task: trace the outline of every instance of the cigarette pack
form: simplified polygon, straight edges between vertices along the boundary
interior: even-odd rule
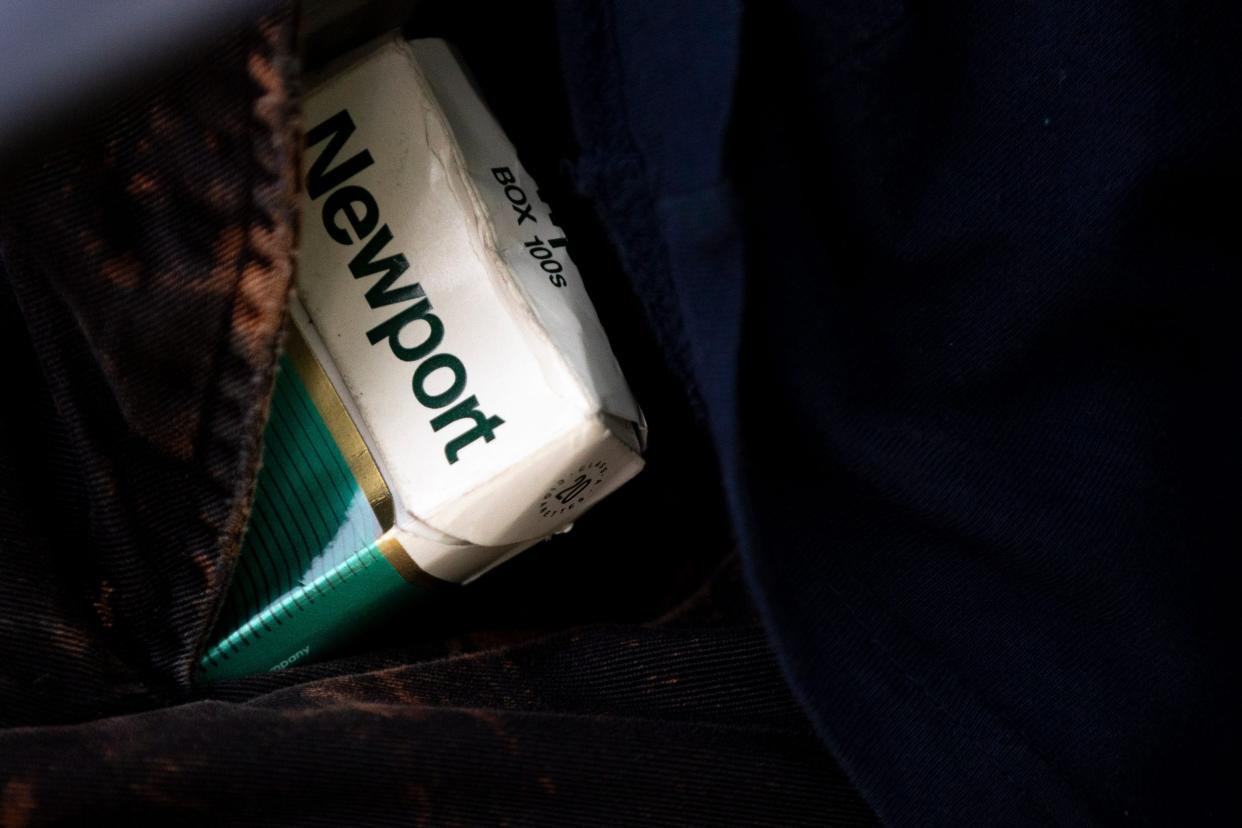
[[[213,643],[200,662],[200,679],[211,680],[282,668],[326,653],[392,608],[467,583],[518,552],[561,531],[640,470],[647,430],[552,214],[454,54],[443,41],[390,37],[345,56],[311,84],[306,94],[300,262],[285,351],[281,359],[252,512],[232,586]]]

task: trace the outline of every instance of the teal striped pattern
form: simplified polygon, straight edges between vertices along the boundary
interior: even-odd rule
[[[288,358],[282,358],[264,439],[263,454],[252,511],[233,581],[213,639],[217,642],[200,661],[200,677],[217,677],[227,661],[254,663],[257,669],[269,669],[292,653],[280,652],[288,646],[258,645],[265,640],[306,637],[303,631],[329,624],[338,626],[370,601],[382,599],[391,585],[410,588],[374,545],[382,530],[376,516]],[[310,607],[332,600],[341,605],[326,614],[322,606],[312,613]],[[308,637],[334,635],[334,631],[319,629]],[[360,577],[378,564],[381,574]],[[237,673],[236,665],[224,672]]]

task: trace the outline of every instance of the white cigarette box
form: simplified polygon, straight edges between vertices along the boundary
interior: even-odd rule
[[[394,36],[346,56],[310,84],[304,102],[303,215],[290,347],[274,407],[252,527],[239,566],[253,584],[250,601],[239,596],[227,613],[220,643],[204,657],[204,671],[229,674],[284,666],[314,651],[354,610],[365,613],[369,596],[395,589],[390,583],[436,581],[464,584],[512,555],[568,526],[641,469],[646,428],[561,234],[508,141],[447,45],[435,40],[407,42]],[[277,554],[295,559],[292,578],[284,576]]]
[[[561,234],[508,141],[443,40],[405,41],[393,38],[347,59],[306,95],[307,134],[297,324],[332,378],[392,494],[396,525],[412,558],[426,573],[454,582],[466,582],[508,555],[560,530],[640,470],[645,426]]]

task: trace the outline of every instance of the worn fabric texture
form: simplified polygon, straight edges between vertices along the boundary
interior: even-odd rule
[[[137,90],[71,131],[60,146],[24,158],[6,174],[0,205],[8,351],[18,375],[5,414],[3,557],[0,720],[9,725],[70,721],[117,711],[149,694],[166,695],[185,685],[233,565],[244,523],[293,266],[298,140],[290,57],[292,33],[288,19],[274,19],[231,37],[154,87]]]
[[[811,824],[874,825],[875,818],[821,744],[784,681],[743,582],[708,442],[599,229],[581,213],[575,252],[603,309],[653,422],[652,469],[571,534],[504,568],[433,619],[413,612],[340,659],[198,689],[188,682],[229,582],[247,515],[295,261],[299,130],[293,16],[286,11],[240,28],[115,100],[100,102],[54,139],[6,166],[0,194],[0,309],[10,385],[0,470],[0,824],[18,826],[127,820],[157,824],[354,825]],[[549,8],[535,24],[544,43],[556,45]],[[540,165],[566,154],[563,143],[550,142]],[[567,190],[554,161],[546,173],[553,189]],[[556,88],[555,63],[546,63],[541,79]]]
[[[298,74],[288,13],[242,27],[124,98],[100,103],[60,136],[6,167],[0,189],[0,309],[10,392],[0,416],[0,824],[24,825],[117,817],[197,824],[855,824],[934,825],[1229,824],[1237,822],[1240,491],[1242,412],[1236,191],[1242,182],[1242,7],[1228,3],[1018,3],[772,0],[569,0],[531,4],[411,3],[407,34],[452,37],[555,211],[652,429],[648,469],[569,533],[491,573],[435,618],[411,612],[339,659],[198,689],[187,680],[227,585],[242,533],[295,255]]]

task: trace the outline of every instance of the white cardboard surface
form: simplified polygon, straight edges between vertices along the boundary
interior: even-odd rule
[[[443,42],[389,40],[366,47],[335,65],[304,97],[308,144],[303,160],[302,249],[294,318],[337,387],[394,495],[398,527],[414,560],[432,575],[463,582],[533,542],[557,532],[639,471],[643,460],[632,448],[646,429],[566,247],[551,242],[562,237],[511,147]],[[384,274],[350,266],[402,254],[408,267],[394,269],[385,297],[376,289]],[[460,406],[476,411],[433,429],[433,421]],[[432,333],[434,315],[444,335],[433,347],[417,348]],[[471,440],[449,451],[452,440]],[[379,247],[385,227],[392,238]],[[424,301],[419,319],[411,308]]]

